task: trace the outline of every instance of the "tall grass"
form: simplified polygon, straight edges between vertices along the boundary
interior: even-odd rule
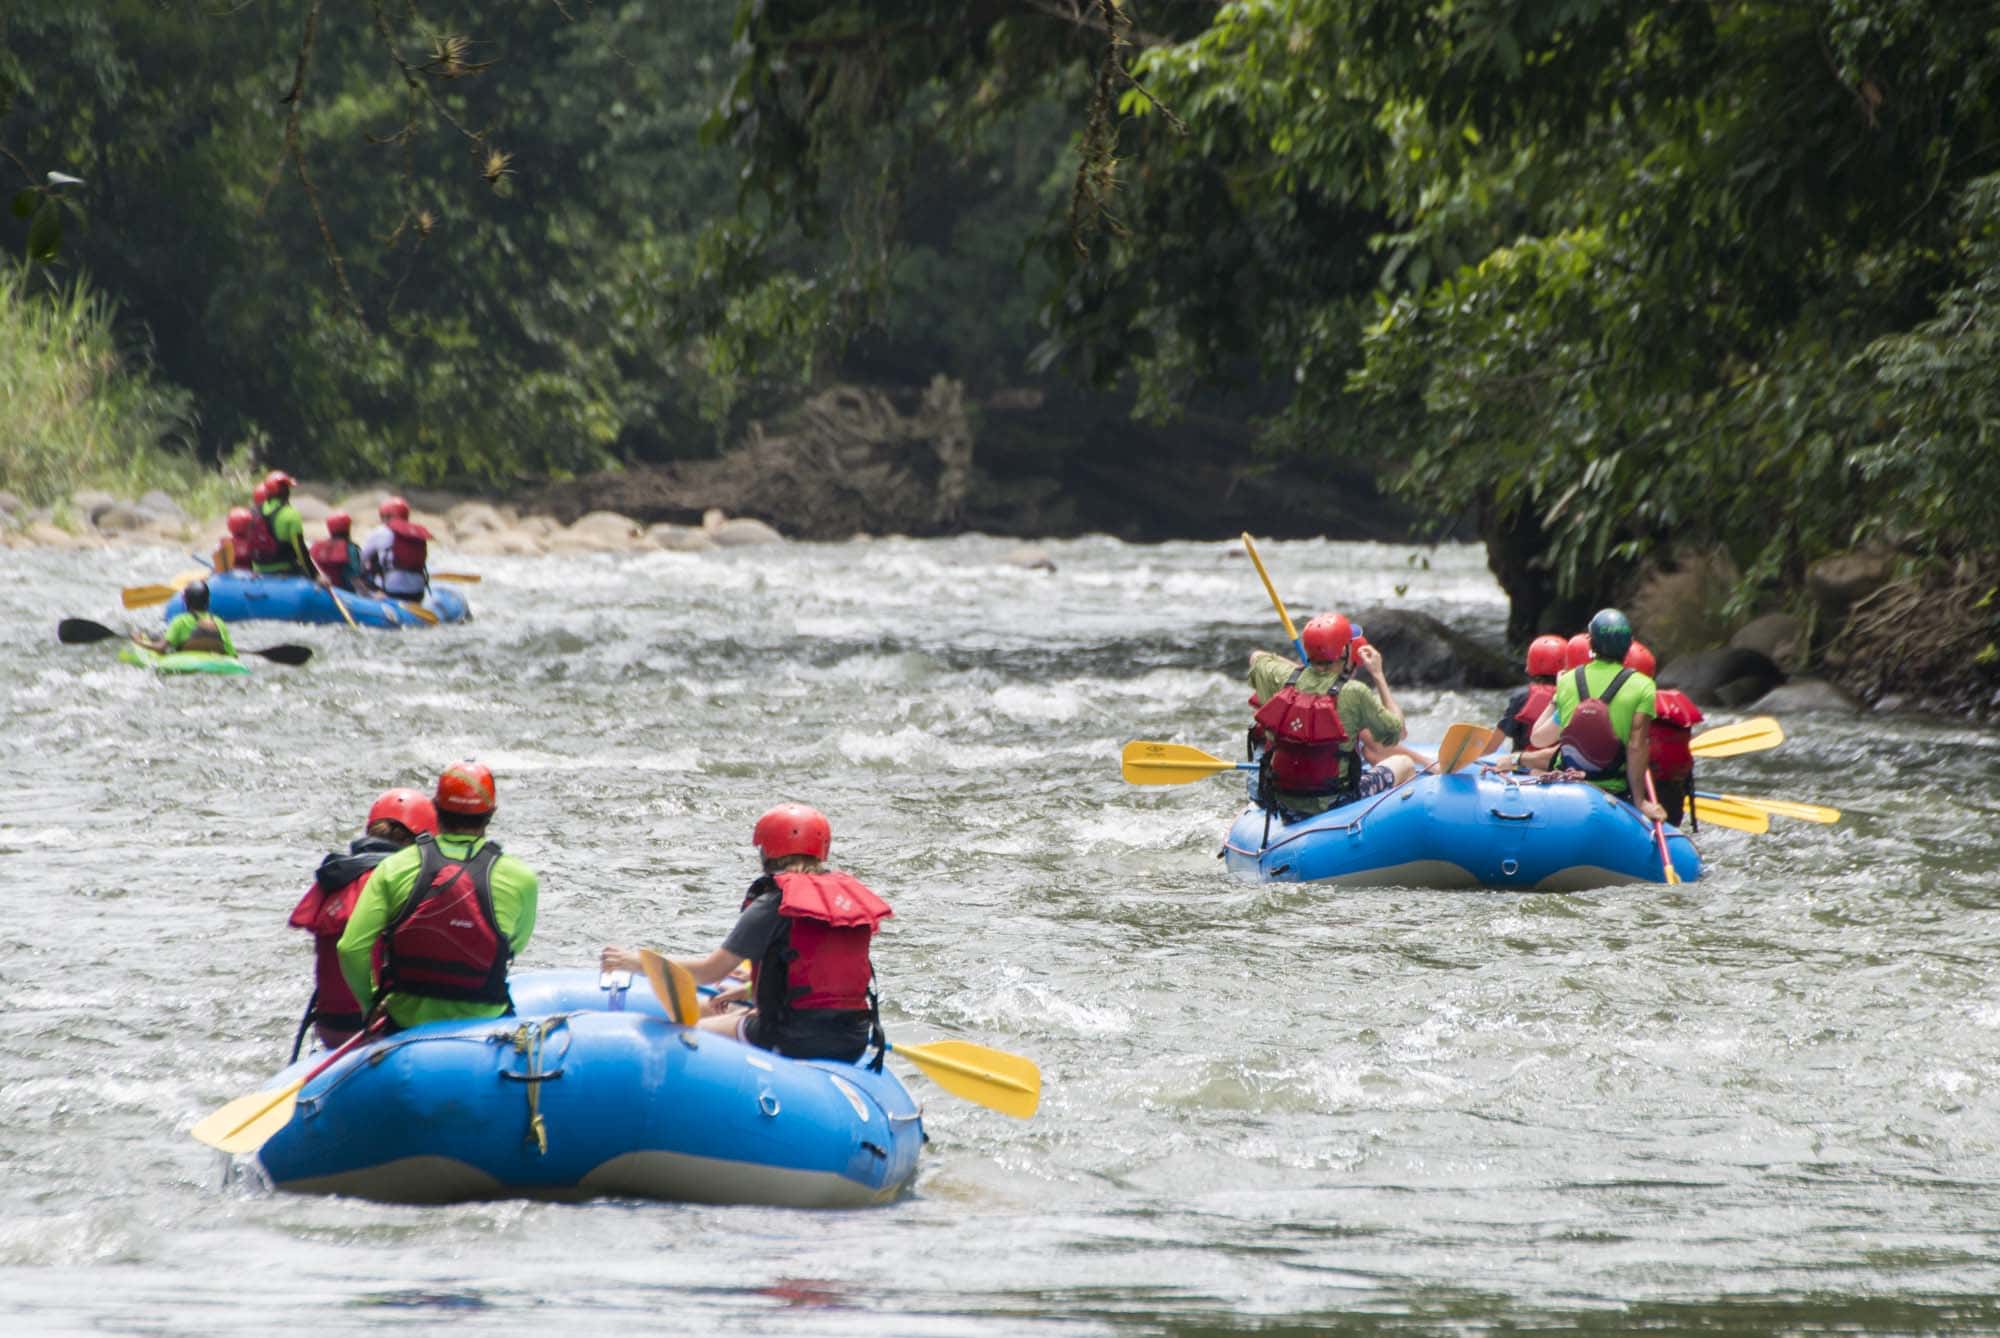
[[[164,489],[200,514],[243,492],[246,481],[202,464],[193,452],[194,402],[191,394],[160,379],[145,344],[121,346],[115,302],[80,277],[61,287],[45,286],[15,265],[0,262],[0,486],[35,504],[49,504],[87,487],[134,497],[152,488]]]

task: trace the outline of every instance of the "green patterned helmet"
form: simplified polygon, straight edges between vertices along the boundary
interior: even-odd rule
[[[1587,628],[1592,651],[1598,659],[1621,663],[1633,641],[1633,629],[1624,612],[1614,608],[1605,608],[1594,615]]]

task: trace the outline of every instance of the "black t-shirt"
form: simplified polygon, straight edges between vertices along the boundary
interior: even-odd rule
[[[1513,693],[1508,699],[1497,726],[1506,736],[1516,751],[1526,750],[1533,722],[1524,723],[1516,718],[1527,704],[1532,689],[1532,685],[1524,685]]]

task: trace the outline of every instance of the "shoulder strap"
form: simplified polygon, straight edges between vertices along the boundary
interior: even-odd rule
[[[1620,670],[1609,683],[1599,699],[1608,705],[1617,695],[1623,686],[1631,677],[1635,671],[1628,667]]]

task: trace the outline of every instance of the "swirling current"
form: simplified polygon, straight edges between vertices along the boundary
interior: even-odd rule
[[[312,662],[237,679],[163,679],[54,638],[59,617],[125,621],[116,592],[188,565],[167,550],[8,553],[0,608],[0,1332],[364,1335],[448,1323],[453,1334],[727,1330],[770,1335],[2000,1332],[2000,1120],[1992,1061],[2000,1030],[2000,737],[1964,725],[1904,717],[1794,716],[1783,748],[1707,765],[1728,790],[1839,805],[1840,825],[1702,832],[1703,880],[1569,895],[1252,885],[1228,879],[1215,855],[1241,780],[1134,789],[1118,778],[1119,745],[1155,737],[1236,757],[1244,721],[1243,653],[1282,639],[1253,571],[1224,544],[1049,543],[1053,573],[1011,566],[1005,541],[974,538],[479,562],[472,624],[403,634],[239,624],[239,645],[310,644]],[[281,1066],[309,987],[310,942],[285,920],[321,853],[352,836],[371,797],[470,753],[499,775],[498,837],[542,874],[540,929],[518,966],[589,965],[607,940],[702,954],[721,940],[753,871],[750,822],[779,798],[812,801],[833,818],[836,856],[897,906],[875,953],[893,1038],[963,1037],[1034,1057],[1046,1084],[1037,1118],[1018,1123],[949,1096],[906,1068],[932,1138],[914,1194],[878,1209],[826,1212],[615,1201],[407,1207],[261,1191],[186,1131]],[[1505,606],[1477,551],[1300,541],[1264,551],[1293,610],[1405,603],[1497,644]],[[1401,690],[1417,738],[1497,713],[1498,694]]]

